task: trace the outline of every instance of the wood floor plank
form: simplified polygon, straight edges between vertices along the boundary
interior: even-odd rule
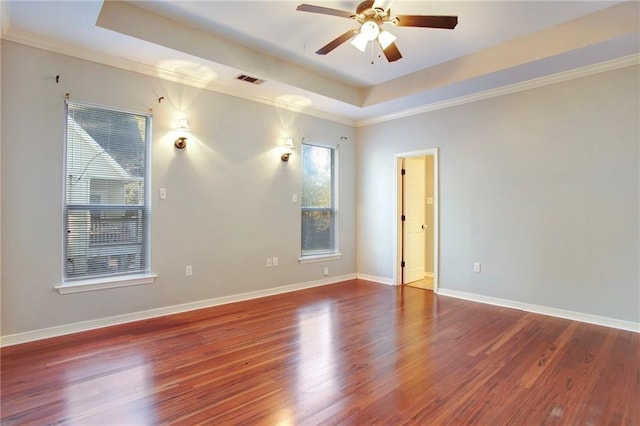
[[[82,425],[233,424],[253,425],[412,424],[444,425],[457,424],[501,425],[574,424],[640,425],[640,334],[443,297],[421,289],[380,285],[358,279],[338,284],[157,318],[0,349],[0,423],[6,425],[78,424]]]
[[[565,330],[560,335],[556,340],[548,345],[545,350],[536,361],[524,374],[519,383],[521,385],[528,389],[530,389],[538,378],[544,373],[545,369],[551,365],[554,358],[563,352],[568,341],[573,335],[578,326],[578,322],[571,322]]]

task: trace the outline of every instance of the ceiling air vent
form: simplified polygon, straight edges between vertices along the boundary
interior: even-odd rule
[[[251,83],[257,85],[261,84],[265,82],[265,80],[243,74],[241,74],[236,77],[237,80],[239,80]]]

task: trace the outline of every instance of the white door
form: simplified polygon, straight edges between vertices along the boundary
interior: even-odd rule
[[[404,167],[403,210],[405,217],[403,233],[403,254],[405,265],[403,272],[403,284],[414,282],[424,278],[425,264],[425,182],[426,173],[424,157],[404,158]]]

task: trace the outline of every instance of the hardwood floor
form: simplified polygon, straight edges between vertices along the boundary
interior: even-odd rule
[[[640,334],[443,297],[420,289],[388,286],[356,280],[317,288],[3,348],[1,354],[1,421],[3,425],[83,424],[179,424],[308,425],[353,424],[610,425],[640,425]]]

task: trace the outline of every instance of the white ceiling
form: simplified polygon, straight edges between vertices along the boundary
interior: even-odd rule
[[[162,0],[133,2],[109,1],[103,6],[103,1],[41,1],[13,0],[2,3],[2,37],[11,40],[247,98],[306,110],[310,113],[352,123],[362,123],[403,111],[622,57],[640,53],[639,2],[600,1],[393,1],[391,14],[458,15],[459,23],[455,30],[397,27],[386,28],[394,34],[403,58],[391,64],[371,52],[361,53],[347,42],[324,57],[314,51],[357,24],[350,19],[296,11],[296,6],[304,1],[176,1]],[[304,2],[353,12],[359,1],[305,1]],[[258,86],[234,80],[240,72],[267,80]]]

